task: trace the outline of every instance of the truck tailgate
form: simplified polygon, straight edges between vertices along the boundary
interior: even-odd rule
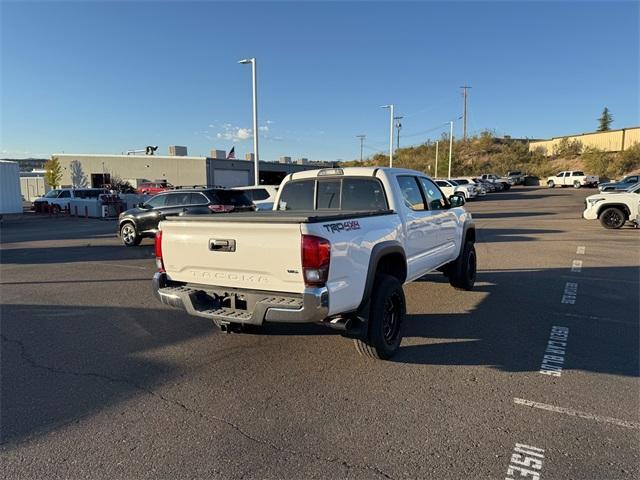
[[[163,259],[166,272],[171,280],[206,285],[295,293],[300,293],[304,291],[301,261],[301,229],[299,223],[279,223],[275,222],[255,223],[242,223],[219,221],[212,221],[209,216],[206,221],[185,221],[175,220],[161,222]]]

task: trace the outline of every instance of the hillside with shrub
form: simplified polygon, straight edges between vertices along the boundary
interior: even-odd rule
[[[636,144],[623,152],[605,152],[591,148],[583,148],[580,142],[574,141],[561,142],[550,157],[539,151],[530,152],[527,142],[505,138],[497,138],[490,132],[484,132],[465,140],[454,140],[452,156],[452,176],[476,175],[487,172],[503,174],[511,170],[519,170],[529,175],[542,178],[562,170],[584,170],[588,173],[610,178],[616,178],[640,169],[640,144]],[[439,144],[437,175],[435,171],[436,143],[431,141],[420,145],[398,149],[394,154],[394,167],[409,168],[424,172],[432,176],[447,177],[449,141],[445,134]],[[343,166],[388,166],[388,155],[376,154],[362,162],[358,161],[343,162]]]

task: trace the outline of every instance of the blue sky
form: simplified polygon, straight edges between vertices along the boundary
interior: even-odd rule
[[[605,104],[614,115],[613,129],[639,124],[639,2],[460,2],[317,2],[232,2],[111,2],[65,3],[2,2],[2,114],[0,157],[47,156],[55,152],[114,153],[155,144],[165,154],[169,144],[188,145],[190,155],[206,154],[213,148],[229,150],[233,144],[239,157],[251,151],[251,67],[237,64],[238,59],[254,56],[258,59],[260,158],[273,161],[281,155],[322,160],[353,159],[359,156],[358,134],[366,134],[365,156],[388,148],[388,112],[378,106],[394,102],[397,114],[404,115],[401,144],[418,144],[442,134],[444,122],[461,115],[462,103],[459,86],[467,83],[473,87],[469,93],[469,131],[491,129],[500,135],[541,138],[593,130]]]

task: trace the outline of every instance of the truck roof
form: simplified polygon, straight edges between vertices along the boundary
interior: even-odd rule
[[[382,171],[388,174],[397,174],[402,173],[414,175],[417,174],[422,175],[426,175],[425,173],[414,170],[408,169],[385,167],[337,167],[335,168],[327,168],[314,170],[310,170],[292,173],[285,177],[288,181],[310,178],[323,177],[359,176],[370,177],[377,176],[378,172]]]

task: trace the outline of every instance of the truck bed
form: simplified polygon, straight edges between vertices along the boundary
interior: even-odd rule
[[[241,212],[213,215],[187,215],[175,217],[167,217],[165,222],[178,221],[219,222],[250,223],[318,223],[332,221],[379,216],[393,214],[393,210],[361,211],[333,211],[301,210],[290,211],[280,210],[268,210],[256,212]]]

